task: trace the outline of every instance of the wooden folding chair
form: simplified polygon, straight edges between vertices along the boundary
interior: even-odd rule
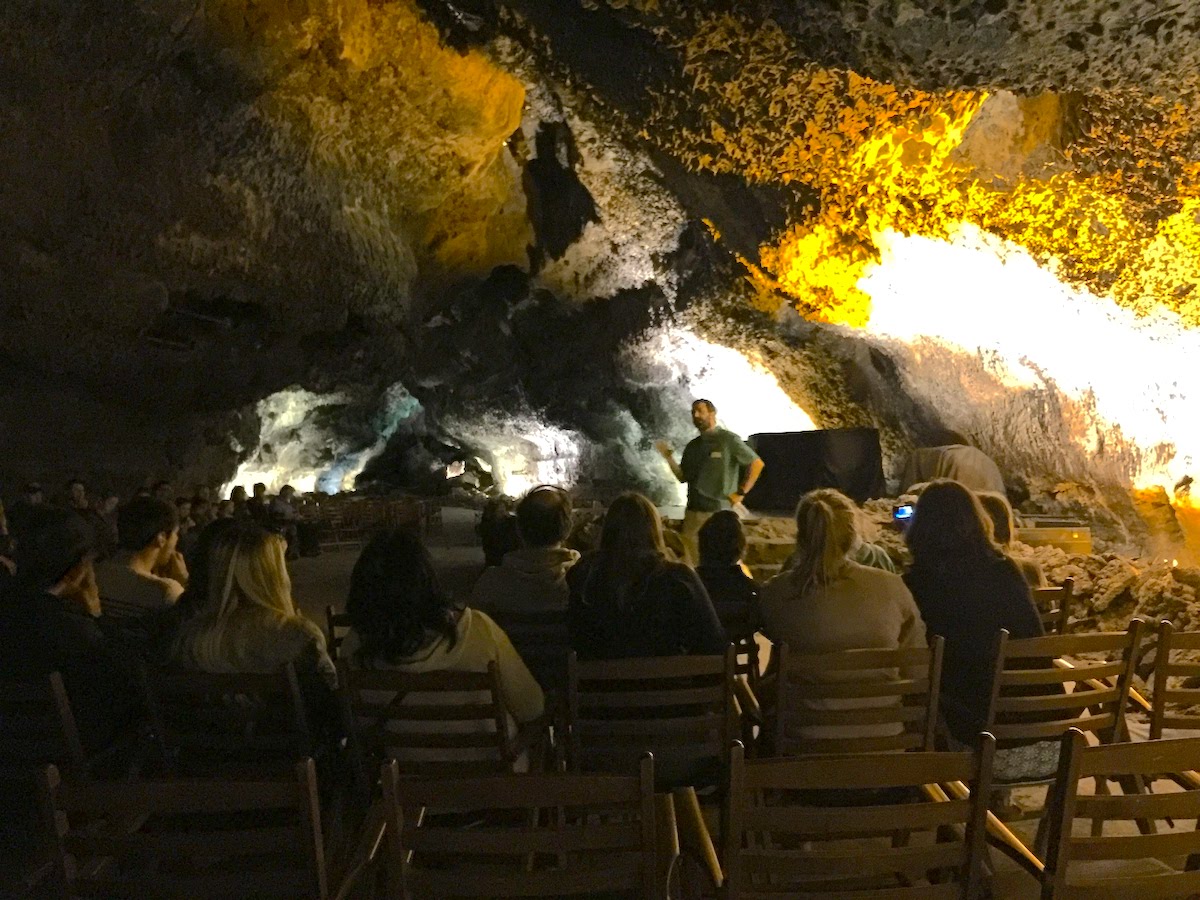
[[[275,674],[219,674],[177,670],[142,670],[142,684],[153,731],[162,751],[165,770],[172,775],[209,775],[234,773],[260,775],[291,771],[296,761],[314,753],[314,742],[298,677],[290,663]]]
[[[1111,743],[1124,737],[1124,710],[1132,680],[1134,662],[1143,622],[1134,618],[1125,632],[1058,635],[1012,640],[1004,629],[997,638],[991,699],[984,729],[996,737],[999,752],[1031,742],[1056,740],[1071,727],[1093,735],[1099,743]],[[1007,788],[1053,784],[1055,767],[1013,775],[1003,771],[998,757],[995,784]],[[1005,816],[1007,820],[1036,817],[1041,819],[1032,853],[1039,858],[1045,842],[1047,821],[1041,809],[1022,816]],[[1067,668],[1056,663],[1059,657],[1070,657],[1074,663]],[[1097,791],[1107,790],[1107,784],[1098,782]]]
[[[545,691],[561,694],[565,691],[567,680],[567,659],[570,652],[570,641],[566,609],[559,611],[541,611],[535,612],[498,610],[490,614],[507,635],[522,659]]]
[[[999,632],[994,659],[992,694],[984,729],[996,736],[999,748],[1029,741],[1056,739],[1072,727],[1094,734],[1100,742],[1109,743],[1122,733],[1121,722],[1133,674],[1133,665],[1143,623],[1134,618],[1125,632],[1056,635],[1016,640],[1010,639],[1007,629]],[[1066,668],[1055,663],[1059,657],[1069,657],[1073,664]]]
[[[1072,729],[1063,736],[1058,773],[1048,806],[1048,850],[1042,882],[1042,898],[1088,898],[1179,898],[1200,895],[1200,834],[1192,821],[1184,828],[1180,820],[1194,820],[1200,812],[1200,785],[1179,792],[1090,795],[1079,792],[1080,781],[1091,778],[1099,782],[1137,783],[1192,768],[1200,757],[1200,738],[1090,746],[1083,731]],[[1167,830],[1143,829],[1142,821],[1165,822]],[[1091,829],[1073,827],[1076,819],[1091,820]]]
[[[695,787],[719,783],[719,770],[738,731],[734,691],[735,652],[731,645],[724,656],[681,656],[580,662],[574,653],[569,656],[568,699],[568,761],[571,771],[621,773],[634,772],[643,753],[653,753],[660,790],[671,794],[671,811],[676,817],[683,846],[718,887],[723,877],[713,841],[699,803]]]
[[[55,766],[44,768],[41,777],[43,825],[53,849],[54,873],[60,897],[95,896],[110,898],[179,898],[326,898],[328,894],[315,769],[311,758],[297,763],[293,777],[267,780],[204,779],[111,783],[62,781]]]
[[[722,626],[733,642],[735,650],[735,674],[745,679],[752,691],[756,693],[761,675],[758,643],[754,636],[758,626],[753,612],[746,604],[722,604],[717,609]]]
[[[1056,634],[1064,634],[1068,633],[1070,616],[1073,610],[1074,586],[1074,578],[1066,578],[1062,586],[1036,589],[1032,592],[1034,601],[1038,609],[1044,631],[1047,635]]]
[[[344,612],[340,613],[335,612],[333,605],[327,605],[325,609],[327,627],[326,636],[327,651],[331,659],[336,662],[339,657],[341,647],[348,633],[352,627],[352,621],[349,614]]]
[[[1167,737],[1200,737],[1200,678],[1200,636],[1200,632],[1177,632],[1170,621],[1163,620],[1159,625],[1157,635],[1157,648],[1153,677],[1149,735],[1151,740]],[[1172,734],[1168,732],[1193,732],[1186,734]],[[1200,768],[1200,758],[1195,765]]]
[[[0,894],[21,896],[42,880],[49,870],[49,860],[38,841],[38,772],[51,763],[79,778],[89,777],[89,767],[61,675],[56,672],[35,681],[0,681],[0,807],[3,811],[0,833]]]
[[[398,900],[441,900],[445,898],[503,898],[584,896],[620,896],[646,900],[665,896],[657,871],[653,759],[641,759],[637,776],[538,774],[435,779],[402,778],[395,760],[383,766],[382,777],[388,821],[389,896]],[[455,815],[438,817],[438,810]]]
[[[816,654],[796,654],[784,643],[774,649],[778,659],[776,691],[770,730],[776,755],[786,756],[828,753],[861,753],[933,749],[938,716],[938,701],[944,643],[942,637],[935,637],[928,648],[858,649]],[[836,736],[822,735],[825,728],[839,732]]]
[[[732,751],[725,797],[724,861],[727,875],[721,898],[838,897],[932,900],[977,897],[981,888],[986,809],[994,741],[984,734],[978,753],[885,753],[746,760],[740,745]],[[964,781],[971,785],[971,798],[955,800],[935,799],[937,782]]]
[[[396,758],[403,773],[432,777],[478,774],[511,773],[523,754],[538,748],[541,726],[531,726],[510,735],[509,717],[503,703],[497,667],[493,661],[486,672],[451,672],[408,673],[391,670],[368,671],[352,668],[343,659],[338,667],[352,761],[360,789],[368,795],[380,763]],[[534,768],[541,760],[531,760]]]

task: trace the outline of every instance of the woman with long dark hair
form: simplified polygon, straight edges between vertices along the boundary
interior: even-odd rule
[[[572,645],[581,659],[604,659],[724,653],[728,641],[703,583],[689,566],[668,560],[659,513],[645,496],[630,492],[615,498],[606,514],[598,550],[575,565],[566,575],[570,590],[569,613]]]
[[[1029,587],[1017,565],[994,544],[991,522],[974,493],[954,480],[935,480],[922,492],[906,537],[914,561],[905,578],[930,633],[946,638],[941,685],[942,710],[952,737],[965,744],[974,744],[984,723],[990,699],[994,651],[999,630],[1006,628],[1014,639],[1034,637],[1044,633]]]
[[[544,707],[544,693],[502,629],[482,611],[456,606],[441,586],[430,555],[418,537],[399,528],[376,535],[364,549],[353,569],[347,607],[354,631],[346,646],[357,666],[369,669],[392,669],[411,673],[442,671],[485,672],[492,661],[497,664],[503,701],[512,719],[523,724],[541,717]]]

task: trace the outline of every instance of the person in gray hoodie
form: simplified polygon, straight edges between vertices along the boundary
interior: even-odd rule
[[[470,605],[496,616],[545,612],[566,612],[569,593],[566,581],[566,572],[579,558],[579,553],[563,546],[572,529],[572,507],[570,498],[566,491],[552,485],[540,485],[531,489],[522,499],[516,508],[516,521],[521,547],[506,554],[500,566],[486,568],[473,589]]]

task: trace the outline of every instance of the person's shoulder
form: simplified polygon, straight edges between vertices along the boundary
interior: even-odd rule
[[[847,575],[855,581],[886,587],[893,587],[904,584],[903,578],[899,575],[874,566],[869,566],[853,560],[847,560],[846,565]]]

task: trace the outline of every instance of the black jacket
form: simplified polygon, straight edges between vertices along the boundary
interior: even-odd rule
[[[48,593],[12,590],[0,604],[0,677],[24,681],[35,680],[58,670],[62,675],[84,747],[90,752],[106,747],[113,738],[135,722],[141,707],[129,653],[108,637],[97,620],[67,601]]]
[[[946,639],[941,682],[941,707],[951,734],[961,742],[973,744],[984,724],[990,699],[995,650],[999,629],[1007,629],[1015,639],[1042,636],[1044,631],[1028,585],[1017,566],[998,552],[995,557],[955,560],[937,568],[915,566],[904,578],[924,619],[928,635],[941,635]]]
[[[585,557],[567,572],[570,594],[568,615],[572,646],[580,658],[592,660],[683,655],[719,655],[725,652],[728,641],[704,586],[694,571],[686,565],[662,561],[650,566],[644,574],[629,585],[623,599],[603,576],[600,553],[594,553]]]

